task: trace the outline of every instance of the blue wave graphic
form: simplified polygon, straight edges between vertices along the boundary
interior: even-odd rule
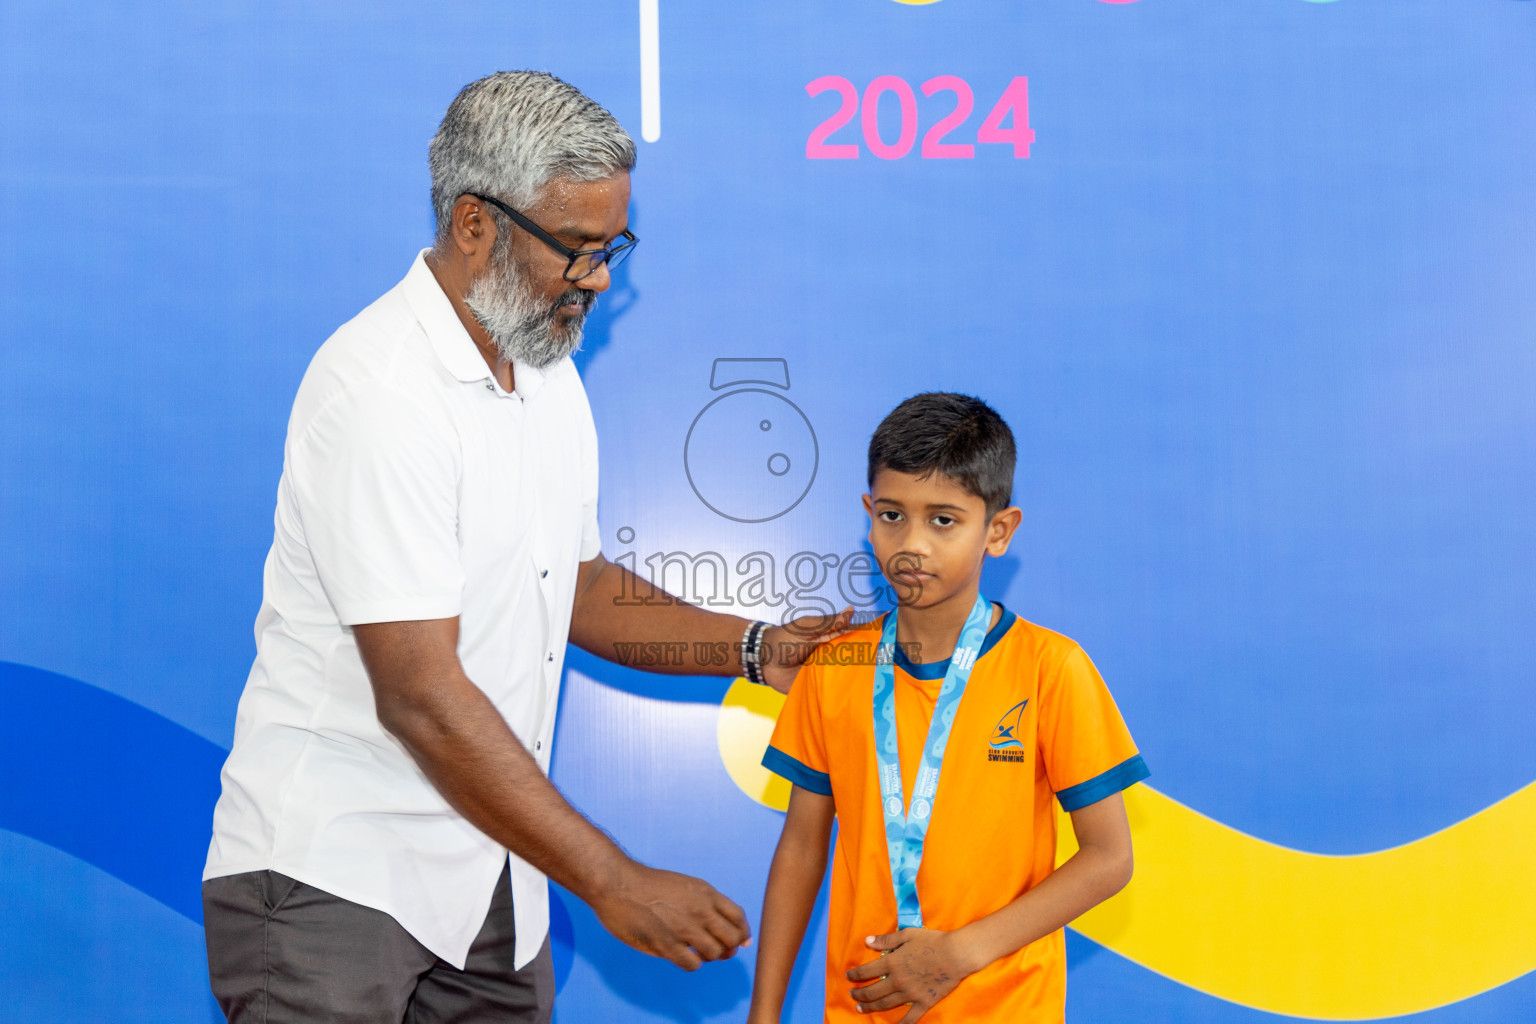
[[[209,841],[213,808],[219,794],[219,773],[228,751],[197,734],[132,701],[64,675],[14,663],[0,662],[0,777],[10,781],[0,789],[0,828],[46,843],[99,868],[201,925],[200,878]]]
[[[59,849],[106,872],[201,926],[200,881],[211,832],[212,812],[220,791],[219,775],[228,750],[137,703],[68,676],[0,660],[0,779],[0,827]],[[570,974],[574,957],[574,929],[569,911],[552,888],[550,912],[551,939],[558,992]]]

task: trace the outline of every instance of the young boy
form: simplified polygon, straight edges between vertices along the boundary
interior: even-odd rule
[[[869,445],[867,511],[871,519],[870,544],[898,598],[896,611],[825,646],[796,679],[762,763],[795,784],[768,881],[749,1022],[777,1024],[797,952],[824,875],[834,816],[839,820],[829,915],[825,1021],[1058,1022],[1065,1016],[1064,925],[1125,886],[1132,872],[1131,841],[1120,791],[1149,775],[1114,703],[1088,656],[1073,642],[978,596],[983,560],[1005,553],[1023,513],[1010,505],[1016,446],[1009,428],[993,410],[973,397],[932,392],[907,399],[880,424]],[[1080,850],[1057,870],[1053,797],[1070,813]]]

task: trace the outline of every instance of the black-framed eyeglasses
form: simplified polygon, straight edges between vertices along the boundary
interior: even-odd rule
[[[620,236],[624,241],[617,246],[586,250],[574,250],[563,244],[533,221],[515,209],[491,196],[475,193],[467,193],[472,196],[495,206],[521,227],[543,242],[554,251],[567,258],[567,266],[563,276],[565,280],[575,282],[589,276],[605,263],[612,269],[618,266],[630,253],[638,242],[637,237],[626,229]]]

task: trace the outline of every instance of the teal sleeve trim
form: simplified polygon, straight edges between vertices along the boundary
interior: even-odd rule
[[[812,769],[774,747],[768,746],[761,764],[770,771],[807,790],[825,796],[832,796],[832,789],[829,774]]]
[[[1065,789],[1056,794],[1063,810],[1069,812],[1084,808],[1149,777],[1150,772],[1142,757],[1138,754],[1093,778]]]

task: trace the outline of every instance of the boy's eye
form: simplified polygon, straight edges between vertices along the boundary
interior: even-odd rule
[[[878,516],[881,521],[894,523],[900,520],[900,513],[890,509],[879,512]]]
[[[954,518],[946,515],[939,515],[932,518],[932,522],[936,525],[942,527],[947,527],[954,524]]]

